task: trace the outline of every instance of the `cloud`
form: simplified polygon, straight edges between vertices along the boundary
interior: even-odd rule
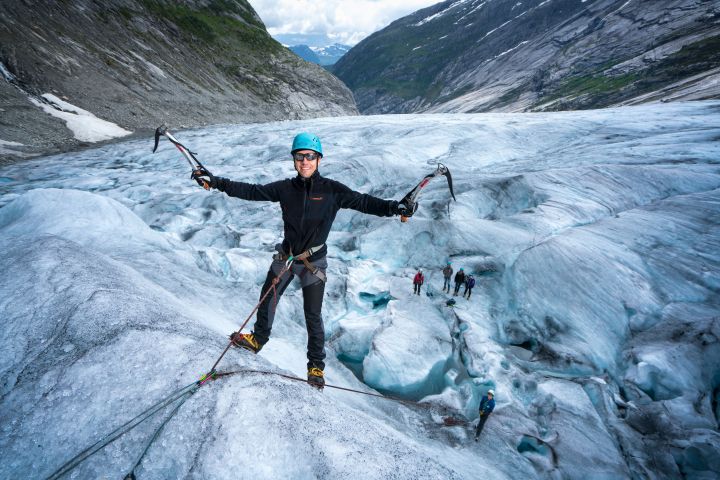
[[[271,35],[292,34],[325,35],[333,41],[353,45],[372,33],[388,25],[393,21],[422,8],[438,3],[436,0],[312,0],[251,0],[250,3],[262,19]]]

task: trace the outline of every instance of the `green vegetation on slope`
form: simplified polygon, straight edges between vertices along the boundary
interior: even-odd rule
[[[610,103],[618,102],[660,89],[675,82],[720,66],[720,36],[706,38],[685,46],[677,52],[650,64],[647,68],[620,75],[609,75],[604,72],[610,65],[605,64],[594,73],[566,78],[551,90],[537,103],[543,103],[558,99],[565,99],[551,108],[591,108],[605,106]]]
[[[241,7],[235,2],[227,0],[213,0],[206,6],[195,8],[173,2],[166,2],[155,0],[140,0],[147,10],[158,17],[169,21],[176,25],[184,34],[195,39],[201,40],[212,46],[228,46],[241,51],[255,50],[280,51],[283,47],[268,35],[263,26],[252,14]],[[123,16],[128,14],[124,11]]]

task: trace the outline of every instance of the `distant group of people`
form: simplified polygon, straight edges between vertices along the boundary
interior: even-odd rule
[[[458,272],[455,274],[454,281],[455,284],[453,296],[457,296],[462,285],[464,287],[463,297],[469,300],[476,282],[474,276],[471,274],[465,274],[464,269],[460,268]],[[443,291],[450,294],[451,279],[454,271],[451,262],[447,262],[447,265],[443,268],[442,272],[444,280]],[[421,286],[424,284],[425,278],[421,269],[419,269],[413,278],[414,294],[420,295]]]
[[[479,407],[479,419],[474,438],[477,441],[490,415],[495,407],[494,392],[491,388],[481,399]],[[457,296],[461,286],[465,286],[463,296],[469,300],[475,283],[475,279],[473,275],[464,273],[464,268],[460,268],[454,278],[454,291],[453,296]],[[448,261],[446,265],[442,270],[444,282],[443,287],[443,292],[450,293],[451,280],[454,272],[451,262]],[[418,269],[413,279],[414,294],[420,295],[420,291],[425,279],[422,269]],[[452,306],[456,303],[454,299],[450,299],[447,303],[448,306]]]

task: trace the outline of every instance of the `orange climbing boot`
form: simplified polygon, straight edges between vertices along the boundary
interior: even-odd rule
[[[257,341],[253,333],[246,334],[242,334],[238,332],[235,332],[229,336],[234,346],[246,349],[254,353],[256,353],[260,351],[262,347]]]
[[[324,373],[322,369],[316,367],[312,367],[308,369],[307,383],[312,386],[321,389],[325,386]]]

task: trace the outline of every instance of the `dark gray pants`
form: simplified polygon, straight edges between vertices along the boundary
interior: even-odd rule
[[[324,326],[321,313],[325,283],[307,269],[303,263],[298,261],[292,264],[290,271],[284,273],[276,287],[276,292],[270,292],[258,309],[254,330],[255,337],[260,345],[264,345],[269,339],[276,310],[277,304],[285,290],[295,276],[299,277],[302,286],[304,306],[304,313],[308,335],[307,350],[308,368],[315,367],[322,369],[325,367],[324,360],[325,356],[324,347]],[[280,272],[285,265],[284,261],[274,260],[269,270],[261,292],[261,297],[267,290],[272,288],[272,281]],[[324,272],[327,266],[326,258],[322,258],[312,263]]]
[[[489,416],[490,415],[484,415],[479,417],[479,422],[477,427],[475,436],[476,438],[480,435]]]

